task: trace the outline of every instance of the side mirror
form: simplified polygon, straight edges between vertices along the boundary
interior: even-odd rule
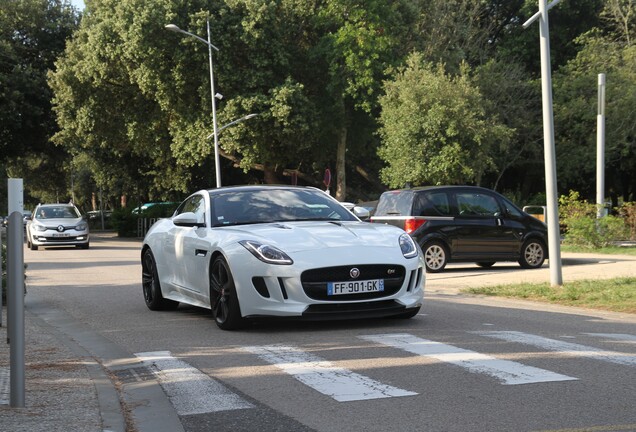
[[[193,227],[204,227],[205,225],[204,221],[199,218],[195,213],[191,212],[186,212],[178,215],[172,218],[173,223],[178,226]]]
[[[362,220],[368,220],[370,217],[370,211],[367,209],[363,207],[355,206],[353,209],[353,213],[359,218]]]

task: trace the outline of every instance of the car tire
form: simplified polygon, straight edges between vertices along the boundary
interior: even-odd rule
[[[492,267],[495,263],[496,262],[477,262],[476,264],[481,267],[484,268],[488,268]]]
[[[156,261],[151,250],[147,249],[143,255],[142,264],[142,284],[144,299],[146,304],[149,309],[154,311],[163,310],[175,310],[178,306],[180,302],[166,299],[162,296],[161,288],[156,266]]]
[[[541,267],[545,261],[546,255],[546,246],[542,241],[535,239],[530,239],[523,243],[521,250],[521,255],[519,263],[522,268],[532,269]]]
[[[424,259],[427,272],[432,273],[442,272],[448,262],[449,253],[447,247],[442,243],[438,241],[432,241],[425,244],[423,248]]]
[[[89,249],[90,246],[88,242],[87,244],[77,245],[77,248],[84,249]]]
[[[218,327],[223,330],[233,330],[241,328],[244,324],[244,320],[241,315],[239,302],[234,281],[228,264],[226,260],[223,256],[218,256],[213,260],[210,271],[210,304],[215,321]]]
[[[28,242],[28,244],[29,248],[33,251],[37,251],[38,250],[38,246],[32,243],[33,242]]]

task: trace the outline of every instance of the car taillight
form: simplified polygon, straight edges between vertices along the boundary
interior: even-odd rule
[[[405,221],[404,226],[404,230],[408,233],[410,234],[417,230],[419,227],[423,225],[426,221],[425,219],[407,218]]]

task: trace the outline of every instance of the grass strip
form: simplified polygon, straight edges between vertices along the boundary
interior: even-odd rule
[[[630,277],[622,277],[613,279],[591,280],[580,280],[568,282],[559,287],[553,287],[548,283],[534,284],[526,283],[462,289],[464,293],[512,298],[518,298],[555,304],[627,313],[636,313],[636,278]]]

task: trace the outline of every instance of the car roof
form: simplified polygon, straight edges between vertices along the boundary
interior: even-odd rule
[[[38,207],[58,207],[62,206],[69,207],[74,207],[74,205],[69,203],[61,203],[55,204],[55,203],[53,204],[39,204]]]
[[[462,185],[436,185],[432,186],[423,186],[411,188],[399,189],[384,192],[394,193],[407,192],[414,193],[422,191],[441,190],[450,190],[455,189],[459,190],[461,189],[465,190],[486,191],[492,191],[492,190],[480,186]]]
[[[290,189],[305,190],[309,190],[322,191],[319,189],[314,187],[308,186],[279,185],[278,185],[272,184],[260,184],[256,185],[247,185],[227,186],[219,188],[211,189],[206,189],[210,194],[232,192],[245,191],[252,191],[272,189]]]

